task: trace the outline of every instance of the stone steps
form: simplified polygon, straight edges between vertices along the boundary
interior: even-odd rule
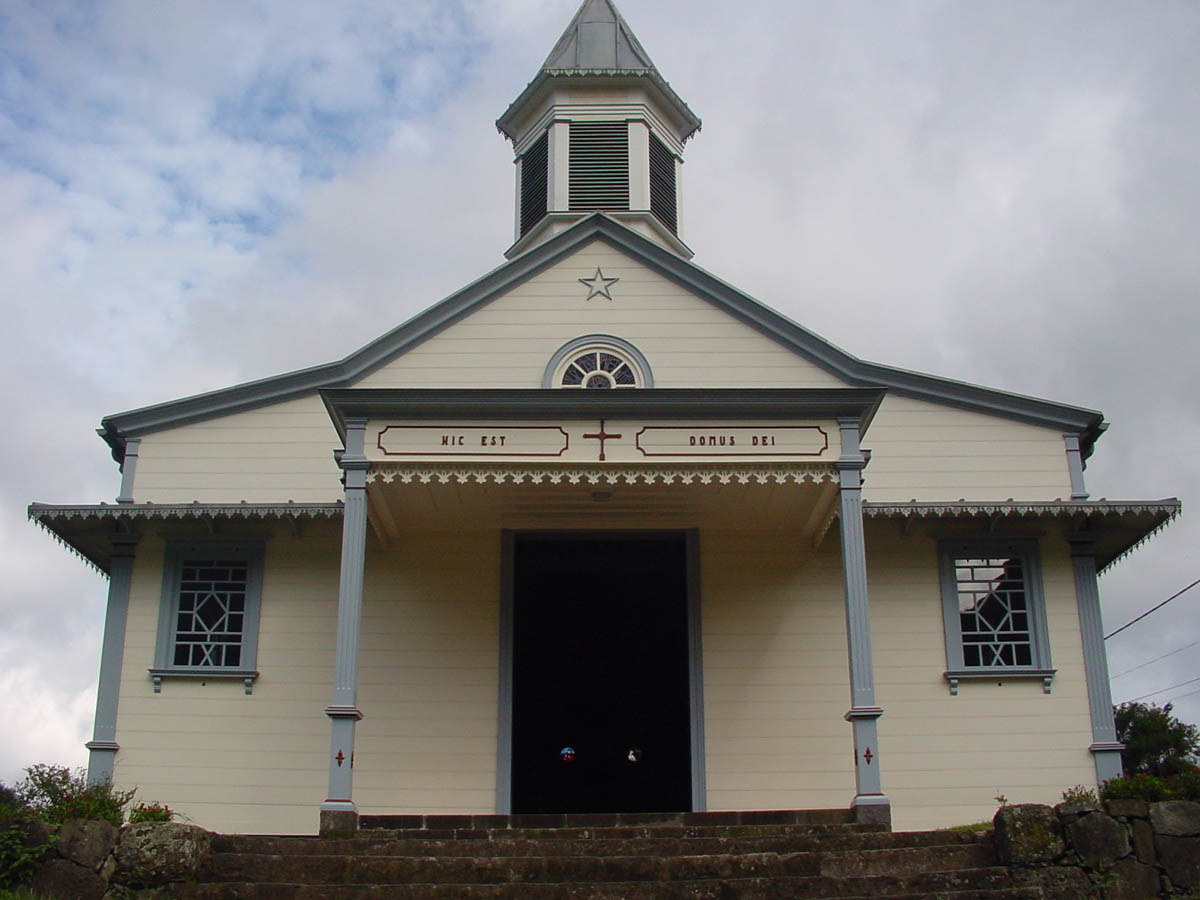
[[[893,898],[899,900],[1033,900],[1042,896],[1038,890],[1013,887],[1007,869],[988,868],[905,876],[876,876],[864,878],[774,877],[699,879],[669,882],[603,882],[471,884],[360,884],[320,885],[282,882],[175,885],[154,895],[157,900],[380,900],[850,900],[854,898]]]
[[[725,820],[686,817],[600,818],[590,823],[565,821],[557,827],[510,817],[412,817],[386,823],[400,827],[370,829],[337,838],[216,835],[212,854],[194,884],[176,884],[153,894],[154,900],[768,900],[1037,900],[1041,892],[1014,883],[1009,870],[995,866],[991,847],[973,834],[953,831],[892,833],[877,825],[854,825],[839,816],[785,814],[721,814]]]

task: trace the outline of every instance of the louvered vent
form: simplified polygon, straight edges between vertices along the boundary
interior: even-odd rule
[[[674,233],[678,231],[677,214],[675,158],[663,142],[652,133],[649,137],[649,159],[651,211],[658,218]]]
[[[522,157],[521,173],[520,232],[523,237],[547,213],[548,201],[548,134],[543,134]]]
[[[628,125],[624,122],[572,122],[570,126],[570,155],[569,200],[571,210],[628,210],[629,203]]]

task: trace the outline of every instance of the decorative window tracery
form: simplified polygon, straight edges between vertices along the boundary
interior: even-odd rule
[[[168,548],[165,561],[155,665],[150,671],[157,692],[164,677],[209,678],[234,678],[244,680],[247,694],[258,674],[255,670],[262,575],[263,547],[261,540],[175,541]]]
[[[997,677],[1042,677],[1047,690],[1052,675],[1044,600],[1036,543],[1030,540],[952,541],[941,546],[941,574],[943,613],[946,636],[948,670],[945,674],[956,693],[959,678]]]
[[[555,353],[547,366],[542,387],[578,389],[624,389],[653,387],[653,379],[646,358],[631,344],[619,338],[607,335],[587,335],[568,342]]]
[[[634,370],[627,361],[615,353],[605,350],[590,350],[575,357],[566,367],[562,374],[560,383],[561,387],[576,387],[588,389],[606,389],[630,387],[637,387],[637,378]]]

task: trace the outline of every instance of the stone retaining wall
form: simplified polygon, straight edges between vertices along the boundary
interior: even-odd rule
[[[119,830],[107,822],[74,820],[55,828],[39,822],[26,822],[26,846],[51,844],[50,849],[29,885],[34,895],[75,900],[125,900],[135,891],[194,878],[211,851],[212,834],[198,827],[179,823],[150,823],[125,826]],[[0,829],[10,824],[0,820]]]
[[[1012,868],[1017,882],[1041,884],[1046,900],[1147,900],[1184,895],[1200,898],[1200,803],[1177,801],[1153,803],[1137,800],[1111,800],[1101,804],[1085,802],[1063,803],[1055,807],[1027,804],[1002,807],[994,816],[994,846],[999,863]]]

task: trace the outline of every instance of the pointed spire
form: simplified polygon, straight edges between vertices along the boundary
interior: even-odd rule
[[[651,84],[676,121],[680,140],[686,142],[700,127],[701,122],[663,78],[625,20],[611,0],[583,0],[582,4],[533,80],[495,124],[506,137],[516,140],[518,114],[551,83],[566,78],[641,78]]]
[[[544,72],[562,72],[570,70],[643,71],[656,69],[648,55],[611,0],[585,0],[542,66]]]

